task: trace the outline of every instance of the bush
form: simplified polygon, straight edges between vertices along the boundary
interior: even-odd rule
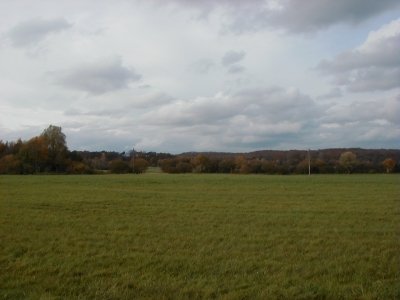
[[[144,173],[147,169],[149,165],[149,164],[145,159],[141,158],[135,158],[133,165],[133,172],[137,174]]]
[[[125,173],[129,173],[131,170],[131,168],[128,163],[120,159],[116,159],[118,160],[113,160],[110,164],[109,168],[111,173],[121,174]]]
[[[20,160],[14,155],[13,154],[10,154],[6,155],[0,159],[0,174],[21,174],[22,172],[22,164]]]
[[[70,174],[93,174],[93,170],[87,165],[85,163],[77,161],[72,161],[67,168],[67,173]]]

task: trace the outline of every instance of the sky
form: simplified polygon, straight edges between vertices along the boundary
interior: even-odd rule
[[[38,135],[51,124],[61,126],[70,150],[111,151],[125,151],[129,150],[179,153],[189,151],[214,151],[243,152],[266,149],[316,149],[340,147],[383,148],[400,148],[400,0],[219,0],[129,0],[102,1],[98,0],[0,0],[0,140],[13,141],[19,138],[25,140]]]

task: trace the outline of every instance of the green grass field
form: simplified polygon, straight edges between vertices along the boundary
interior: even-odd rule
[[[146,174],[142,175],[57,176],[0,176],[0,299],[176,299],[211,298],[234,299],[400,299],[400,175],[267,176],[243,175],[180,175]]]

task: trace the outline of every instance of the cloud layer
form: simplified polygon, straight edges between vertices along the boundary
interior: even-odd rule
[[[112,2],[88,0],[78,1],[60,1],[38,0],[26,10],[29,0],[1,2],[0,9],[0,140],[13,140],[37,135],[50,124],[62,126],[71,149],[106,150],[124,151],[134,147],[139,150],[172,152],[195,151],[249,151],[259,149],[299,149],[337,147],[400,148],[400,18],[400,2],[396,0],[312,0],[306,1],[246,0],[198,1],[171,0],[133,1],[117,0]]]

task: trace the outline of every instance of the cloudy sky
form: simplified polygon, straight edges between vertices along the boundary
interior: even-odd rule
[[[110,1],[88,0],[0,0],[0,140],[27,139],[40,133],[50,124],[61,126],[66,135],[69,148],[76,150],[109,150],[124,151],[130,149],[178,153],[186,151],[228,151],[235,152],[265,149],[312,149],[336,147],[400,148],[400,0],[202,0],[118,0]]]

